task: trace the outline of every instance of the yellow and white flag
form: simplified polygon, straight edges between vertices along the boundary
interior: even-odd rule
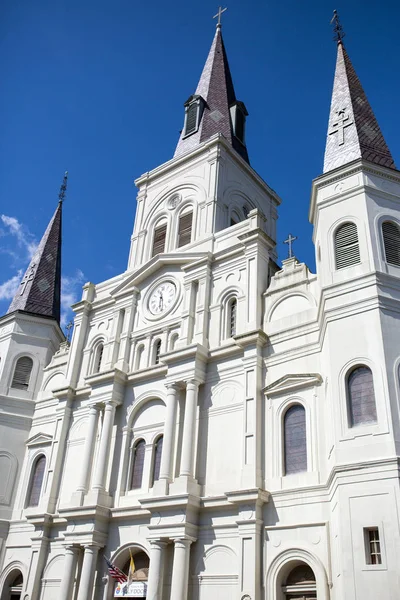
[[[127,582],[128,586],[132,583],[135,570],[135,564],[132,555],[131,551],[129,548],[130,556],[130,562],[128,576]]]

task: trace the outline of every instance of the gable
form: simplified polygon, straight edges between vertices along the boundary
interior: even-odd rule
[[[290,392],[301,388],[310,387],[322,384],[322,378],[320,374],[316,373],[312,373],[310,374],[288,374],[269,385],[264,388],[265,395],[270,396],[277,395]]]

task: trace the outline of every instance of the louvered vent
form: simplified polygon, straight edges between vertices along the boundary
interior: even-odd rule
[[[387,221],[383,223],[382,227],[383,237],[385,252],[386,262],[393,265],[400,266],[400,229],[395,223]]]
[[[194,103],[189,106],[187,111],[186,120],[185,135],[189,135],[195,132],[197,128],[197,114],[199,106],[197,103]]]
[[[153,256],[164,252],[165,247],[167,223],[156,228],[154,233],[154,237],[152,255]]]
[[[29,357],[20,357],[17,362],[15,369],[11,386],[13,388],[26,390],[28,389],[30,377],[33,365],[33,360]]]
[[[357,228],[354,223],[346,223],[337,230],[335,237],[335,251],[336,269],[341,269],[355,264],[360,263],[360,255],[358,239]]]
[[[192,224],[193,214],[194,213],[190,212],[181,216],[179,220],[178,243],[178,247],[184,246],[190,243],[191,241]]]

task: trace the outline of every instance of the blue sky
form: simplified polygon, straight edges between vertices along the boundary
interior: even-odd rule
[[[59,187],[66,168],[70,173],[63,225],[64,320],[68,304],[80,297],[80,286],[86,281],[98,282],[125,271],[135,211],[134,178],[172,158],[183,121],[183,103],[195,89],[214,34],[217,3],[152,0],[144,3],[132,0],[2,0],[0,7],[0,216],[0,315],[7,310],[11,293],[55,209]],[[290,231],[299,237],[295,247],[297,257],[314,269],[315,263],[308,213],[311,183],[321,172],[336,53],[329,22],[334,8],[338,9],[346,33],[345,44],[396,161],[400,165],[399,82],[398,74],[400,3],[389,0],[341,0],[332,4],[326,1],[231,0],[223,19],[223,33],[237,95],[248,107],[247,144],[253,168],[282,196],[279,221],[279,255],[284,258],[288,249],[281,244]]]

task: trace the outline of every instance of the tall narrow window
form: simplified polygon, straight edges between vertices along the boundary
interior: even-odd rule
[[[192,226],[193,214],[194,213],[190,212],[180,216],[179,220],[178,237],[178,247],[185,246],[191,242]]]
[[[377,526],[372,528],[365,528],[364,531],[365,544],[366,554],[366,563],[371,565],[378,564],[382,564],[382,558],[380,541],[379,534],[379,530]]]
[[[157,440],[155,445],[154,454],[153,472],[152,477],[152,484],[159,479],[161,462],[162,449],[163,445],[163,436],[160,436]]]
[[[155,228],[154,235],[152,253],[152,257],[156,256],[156,255],[165,252],[166,235],[167,229],[167,224],[165,223]]]
[[[372,372],[367,366],[359,366],[351,371],[347,380],[347,387],[348,403],[350,426],[355,426],[363,424],[373,423],[377,421],[375,398]]]
[[[46,459],[44,455],[40,455],[36,460],[33,467],[30,484],[29,493],[27,501],[27,507],[33,507],[38,506],[40,498],[44,476],[46,463]]]
[[[104,345],[103,344],[99,344],[96,349],[93,368],[93,373],[99,373],[101,369],[103,356],[104,349]]]
[[[145,453],[145,441],[140,439],[135,445],[133,451],[133,461],[131,481],[130,489],[140,489],[142,486],[143,471],[144,467]]]
[[[158,340],[155,344],[154,349],[154,353],[153,364],[157,365],[160,361],[161,345],[161,340]]]
[[[289,408],[286,412],[284,418],[284,459],[285,475],[301,472],[307,470],[307,448],[306,431],[305,410],[303,406],[297,404]]]
[[[237,302],[236,298],[234,298],[229,302],[228,307],[228,333],[229,337],[233,337],[236,333],[237,313]]]
[[[341,269],[355,264],[360,263],[360,255],[358,238],[357,227],[355,223],[345,223],[336,230],[335,237],[335,253],[336,269]]]
[[[387,221],[382,224],[382,229],[385,253],[386,262],[393,265],[400,266],[400,229],[398,225],[389,221]]]
[[[30,378],[33,365],[33,361],[30,357],[24,356],[25,357],[20,357],[17,361],[14,372],[11,387],[18,389],[27,390],[29,385]]]
[[[143,363],[144,345],[142,344],[137,347],[136,353],[135,364],[135,370],[139,370],[145,366],[141,363]]]
[[[198,125],[198,115],[199,105],[197,102],[193,102],[188,106],[186,114],[185,132],[184,135],[189,135],[197,131]]]

